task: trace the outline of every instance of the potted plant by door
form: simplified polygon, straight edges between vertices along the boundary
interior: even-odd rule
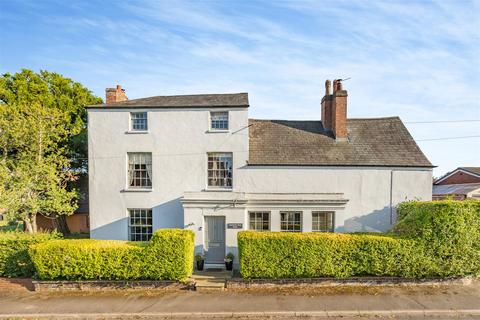
[[[226,270],[231,271],[233,268],[233,264],[234,256],[231,252],[227,254],[224,260],[225,262]]]
[[[198,254],[195,256],[196,266],[198,271],[203,271],[204,267],[204,255],[200,254]]]

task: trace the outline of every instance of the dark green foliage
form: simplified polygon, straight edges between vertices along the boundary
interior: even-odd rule
[[[194,233],[188,230],[163,229],[155,232],[151,240],[147,243],[136,243],[124,241],[108,240],[65,240],[51,241],[36,245],[30,247],[30,253],[39,278],[45,280],[63,279],[72,280],[106,279],[113,280],[143,279],[162,280],[182,280],[191,275],[193,266]]]
[[[33,276],[35,270],[29,255],[28,252],[29,245],[44,242],[48,240],[61,238],[61,235],[57,233],[45,233],[29,234],[22,232],[0,232],[0,276],[7,277],[29,277]]]
[[[433,202],[405,202],[398,207],[399,221],[392,233],[383,235],[361,234],[290,233],[245,231],[238,234],[240,270],[243,277],[248,278],[347,277],[354,276],[390,276],[424,278],[429,277],[449,277],[480,274],[480,201],[437,201]]]
[[[422,202],[405,202],[398,206],[399,221],[395,227],[393,232],[405,238],[415,239],[420,245],[425,247],[426,255],[433,261],[433,268],[432,273],[439,276],[460,276],[474,274],[480,274],[480,201],[474,200],[461,201],[446,200],[442,201]]]

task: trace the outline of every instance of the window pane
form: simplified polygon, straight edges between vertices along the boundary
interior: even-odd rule
[[[268,231],[270,229],[269,224],[269,212],[250,212],[249,215],[250,220],[249,224],[250,226],[250,230],[264,231]]]
[[[208,170],[207,174],[208,178],[208,186],[225,187],[232,187],[233,166],[232,153],[208,153]]]
[[[312,212],[312,231],[325,232],[332,232],[334,231],[333,220],[333,212]]]
[[[151,153],[128,153],[129,164],[128,169],[128,186],[135,188],[150,188],[152,184],[152,158]]]
[[[147,113],[145,112],[132,112],[131,114],[130,112],[131,124],[131,130],[134,131],[144,131],[148,130],[148,126]]]
[[[211,130],[228,130],[228,112],[212,112],[210,113],[211,125]]]
[[[129,222],[129,232],[130,236],[129,237],[130,241],[147,241],[151,239],[153,227],[152,229],[152,209],[130,209],[129,212],[130,217]]]
[[[281,212],[281,231],[301,232],[301,212]]]

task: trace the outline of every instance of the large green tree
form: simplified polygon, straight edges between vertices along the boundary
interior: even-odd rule
[[[37,232],[36,217],[41,214],[52,218],[72,214],[76,208],[76,190],[71,187],[71,182],[75,181],[78,174],[85,173],[87,169],[86,112],[85,105],[100,103],[101,99],[95,96],[87,89],[80,84],[58,74],[45,71],[38,73],[27,70],[14,74],[3,74],[0,80],[0,208],[6,210],[7,219],[24,221],[27,232]]]

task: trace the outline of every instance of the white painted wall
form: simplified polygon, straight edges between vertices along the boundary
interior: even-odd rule
[[[344,210],[337,212],[335,218],[335,232],[355,232],[362,231],[371,232],[385,231],[391,228],[390,209],[390,201],[393,207],[404,200],[431,200],[432,194],[432,169],[425,169],[346,167],[242,167],[237,174],[238,182],[244,192],[275,193],[344,193],[343,197],[348,200]],[[393,220],[395,222],[395,210],[392,210]]]
[[[233,190],[239,189],[236,177],[237,168],[245,166],[248,155],[248,119],[247,108],[211,109],[216,111],[229,110],[230,132],[214,133],[209,132],[209,109],[150,109],[146,110],[110,109],[89,109],[88,116],[90,225],[92,238],[107,239],[128,239],[128,224],[127,217],[129,208],[153,208],[153,228],[183,228],[183,208],[179,200],[185,191],[193,190],[197,191],[204,190],[207,184],[207,152],[233,152],[234,173]],[[127,191],[127,152],[152,152],[152,166],[153,186],[150,192]],[[148,111],[149,134],[129,134],[130,111]]]
[[[432,193],[432,169],[363,167],[246,167],[248,156],[248,117],[247,108],[229,108],[230,115],[230,131],[226,133],[209,133],[209,109],[147,109],[148,114],[149,134],[129,134],[130,111],[143,111],[136,109],[89,109],[88,115],[89,149],[90,225],[92,238],[107,239],[128,239],[127,209],[132,208],[153,208],[153,228],[182,228],[186,225],[196,233],[196,250],[202,246],[204,239],[204,215],[224,215],[227,223],[243,223],[244,228],[248,226],[248,208],[225,208],[219,211],[208,207],[183,209],[180,199],[186,191],[201,191],[206,189],[207,180],[207,152],[232,152],[234,164],[233,183],[233,192],[256,193],[342,193],[343,198],[348,200],[344,209],[336,211],[335,230],[339,232],[368,231],[386,231],[392,226],[391,215],[394,221],[395,212],[391,208],[402,201],[414,199],[430,200]],[[135,192],[127,190],[127,152],[152,152],[153,189],[149,192]],[[236,241],[237,229],[227,229],[226,240],[226,251],[236,252]],[[311,231],[311,208],[303,208],[303,231]],[[280,208],[271,209],[272,230],[280,230]]]

